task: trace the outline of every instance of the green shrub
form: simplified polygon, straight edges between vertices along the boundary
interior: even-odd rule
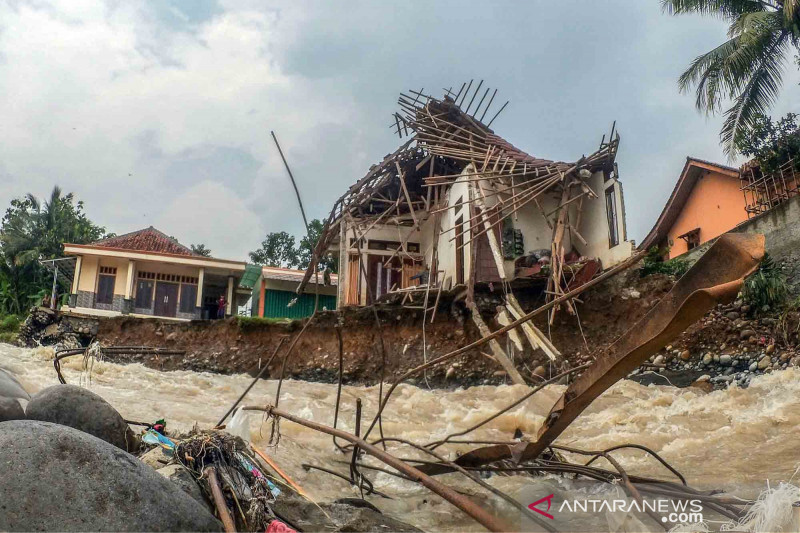
[[[663,274],[672,275],[678,278],[682,277],[688,270],[690,265],[685,259],[674,258],[666,261],[662,258],[669,253],[669,248],[663,249],[654,246],[649,249],[643,261],[643,265],[640,271],[640,276],[643,277],[658,273]]]
[[[788,292],[785,277],[769,255],[765,253],[758,270],[746,279],[743,289],[743,298],[746,303],[750,304],[755,312],[759,311],[765,306],[775,308],[785,303],[788,297]]]
[[[0,332],[0,343],[5,343],[14,344],[16,341],[17,337],[17,333],[13,332]]]
[[[7,315],[0,318],[0,332],[5,333],[11,333],[15,334],[18,332],[21,321],[20,317],[16,315]]]

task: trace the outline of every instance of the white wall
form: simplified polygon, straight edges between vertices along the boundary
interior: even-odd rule
[[[600,259],[604,270],[628,258],[633,252],[633,243],[626,241],[624,205],[621,186],[616,179],[605,180],[604,172],[595,172],[586,182],[598,198],[584,197],[579,225],[576,229],[587,242],[586,246],[568,228],[562,240],[566,253],[574,249],[583,256]],[[470,241],[470,201],[472,197],[468,174],[474,174],[474,168],[469,164],[449,188],[444,198],[450,209],[440,214],[440,232],[438,238],[438,260],[439,280],[445,283],[445,289],[456,284],[456,258],[455,225],[458,218],[463,220],[465,242]],[[509,218],[514,228],[522,232],[525,254],[541,249],[550,249],[561,193],[548,192],[537,198],[538,203],[531,201],[521,207]],[[419,242],[426,269],[432,265],[436,217],[432,215],[421,223],[420,229],[390,225],[375,225],[365,237],[367,241],[362,244],[361,259],[366,266],[367,254],[392,255],[390,251],[367,250],[369,240],[403,241],[407,236],[410,242]],[[348,255],[356,250],[357,246],[350,246],[350,240],[355,236],[349,227],[343,237],[345,241],[340,258],[340,302],[344,302],[348,273]],[[606,212],[605,194],[606,188],[614,191],[617,213],[618,246],[610,247],[608,220]],[[471,267],[471,243],[464,245],[464,278],[468,280]],[[568,224],[578,225],[578,201],[574,201],[568,209]],[[491,186],[487,179],[481,184],[487,196],[486,207],[492,207],[498,200],[490,194]],[[515,271],[514,260],[504,261],[506,277],[512,279]],[[367,297],[366,279],[361,275],[361,300],[364,305]],[[461,197],[464,203],[457,214],[453,208]],[[370,224],[363,224],[358,231],[363,232]],[[549,214],[550,226],[545,219],[545,214]]]

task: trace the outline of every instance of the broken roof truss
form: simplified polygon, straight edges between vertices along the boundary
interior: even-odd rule
[[[539,206],[544,222],[553,230],[551,270],[548,295],[560,295],[569,281],[564,279],[564,250],[561,244],[565,231],[585,242],[578,230],[581,219],[570,221],[567,206],[577,202],[578,214],[585,196],[598,197],[585,180],[598,170],[615,172],[615,159],[620,137],[613,126],[607,141],[604,136],[597,151],[572,163],[536,158],[515,147],[494,133],[489,126],[508,103],[504,104],[487,125],[482,122],[496,96],[496,89],[478,119],[478,115],[491,89],[481,93],[482,80],[471,94],[472,81],[456,93],[448,89],[441,100],[417,90],[401,94],[398,100],[400,110],[394,113],[392,126],[401,138],[409,137],[394,153],[388,155],[334,203],[314,252],[311,263],[297,291],[303,291],[321,255],[327,252],[339,233],[338,227],[342,220],[355,219],[366,224],[392,224],[417,227],[429,217],[455,207],[446,205],[446,190],[458,179],[469,182],[471,197],[463,202],[470,204],[469,222],[471,235],[462,238],[461,247],[483,235],[488,235],[502,277],[502,264],[491,230],[503,220],[531,203]],[[554,195],[561,199],[555,212],[545,213],[538,201],[545,194]],[[435,229],[454,233],[450,240],[456,240],[455,227]],[[557,213],[554,225],[548,218]],[[470,109],[476,100],[478,104],[470,115]]]

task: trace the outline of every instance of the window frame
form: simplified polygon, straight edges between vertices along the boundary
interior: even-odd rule
[[[607,224],[609,235],[609,249],[620,244],[619,236],[617,204],[615,187],[613,184],[605,189],[605,206],[607,217]]]

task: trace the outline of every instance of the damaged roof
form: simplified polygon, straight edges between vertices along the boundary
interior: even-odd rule
[[[421,91],[402,92],[397,102],[401,109],[393,114],[392,126],[400,138],[408,137],[407,141],[377,164],[371,166],[367,174],[348,189],[334,204],[313,254],[311,263],[298,290],[302,290],[312,274],[319,257],[326,252],[339,234],[337,229],[342,219],[348,217],[359,218],[387,214],[399,225],[419,225],[415,211],[430,211],[435,200],[431,192],[438,186],[448,186],[460,178],[470,164],[479,175],[490,178],[505,190],[531,198],[543,193],[559,194],[586,170],[613,172],[619,139],[613,128],[607,140],[604,135],[599,148],[589,156],[583,156],[571,163],[554,161],[530,155],[496,134],[489,126],[509,102],[505,103],[486,124],[483,120],[495,100],[496,90],[483,108],[490,89],[480,95],[482,80],[468,101],[471,86],[464,83],[458,93],[448,89],[442,98],[436,98]],[[413,220],[400,220],[409,214]],[[525,205],[515,201],[515,206]]]
[[[148,252],[166,253],[171,254],[191,256],[199,256],[189,248],[181,244],[176,240],[151,226],[144,229],[113,237],[96,241],[90,244],[94,246]]]

